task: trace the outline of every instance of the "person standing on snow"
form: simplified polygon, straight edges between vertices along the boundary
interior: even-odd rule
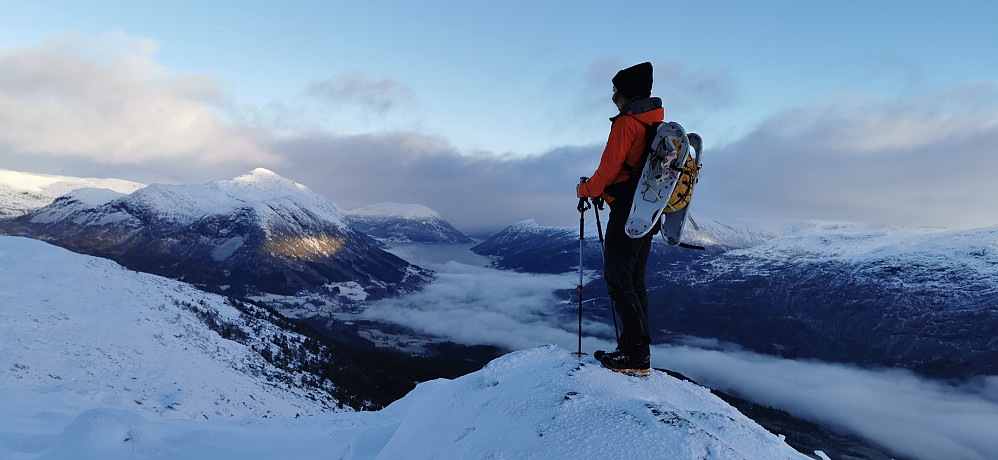
[[[620,113],[610,119],[612,123],[610,133],[598,167],[591,177],[576,187],[577,197],[602,197],[610,207],[610,215],[606,227],[604,273],[613,307],[622,320],[622,332],[619,337],[616,351],[609,353],[598,351],[593,355],[605,366],[618,371],[647,371],[650,367],[650,343],[648,317],[648,300],[645,281],[645,270],[653,236],[658,230],[658,226],[644,237],[633,239],[627,236],[624,229],[638,180],[644,166],[641,162],[648,143],[647,134],[649,126],[664,119],[664,111],[660,97],[651,97],[653,67],[650,62],[645,62],[619,71],[612,79],[613,89],[612,100]]]

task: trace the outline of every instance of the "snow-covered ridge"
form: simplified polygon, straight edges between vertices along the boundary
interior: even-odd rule
[[[7,217],[16,217],[43,207],[51,203],[57,198],[78,189],[88,188],[109,190],[122,194],[128,194],[146,186],[144,184],[118,179],[81,178],[52,175],[37,174],[0,169],[0,218]]]
[[[308,214],[311,218],[333,223],[341,227],[347,226],[344,217],[329,200],[302,185],[282,177],[266,169],[258,168],[245,175],[232,179],[193,185],[171,185],[153,184],[122,199],[139,205],[156,214],[180,224],[189,223],[209,216],[231,214],[242,209],[254,209],[265,222],[281,219],[274,215],[273,204],[281,204],[291,209],[295,208]]]
[[[963,264],[970,260],[980,260],[984,262],[982,268],[998,264],[998,227],[967,230],[950,230],[938,228],[915,228],[862,224],[838,224],[804,223],[787,228],[782,234],[750,248],[732,252],[731,255],[750,255],[761,259],[786,258],[787,254],[793,254],[799,259],[833,259],[852,262],[890,258],[904,255],[911,256],[959,256]]]
[[[903,287],[908,293],[922,288],[923,296],[931,292],[939,296],[969,295],[968,299],[949,307],[965,311],[991,308],[991,303],[979,300],[998,291],[998,227],[967,230],[949,230],[934,228],[904,228],[851,224],[805,225],[792,229],[793,233],[785,234],[753,247],[728,252],[725,256],[712,263],[715,273],[733,272],[767,274],[807,263],[811,266],[830,265],[850,267],[850,274],[856,282],[865,281],[882,287],[887,286]],[[905,273],[903,278],[896,275]]]
[[[408,204],[388,202],[383,202],[342,212],[344,215],[352,217],[398,217],[410,219],[424,219],[441,218],[440,214],[428,207],[418,204]]]

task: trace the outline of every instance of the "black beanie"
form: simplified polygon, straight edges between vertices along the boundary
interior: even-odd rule
[[[642,97],[650,97],[653,79],[652,75],[653,71],[651,62],[645,62],[619,71],[612,79],[613,86],[617,88],[618,92],[629,98],[637,96]]]

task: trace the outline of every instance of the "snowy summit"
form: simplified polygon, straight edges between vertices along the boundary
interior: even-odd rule
[[[180,223],[188,223],[211,216],[230,214],[251,208],[267,229],[272,223],[285,221],[287,216],[274,209],[274,203],[306,220],[316,220],[342,227],[347,226],[344,218],[331,202],[302,185],[282,177],[271,171],[258,167],[249,173],[232,179],[192,185],[166,185],[154,184],[132,194],[128,199],[146,207],[160,215]]]

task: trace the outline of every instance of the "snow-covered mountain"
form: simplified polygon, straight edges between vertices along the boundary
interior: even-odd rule
[[[127,194],[144,187],[143,184],[117,179],[80,178],[63,176],[36,174],[0,169],[0,218],[16,217],[51,204],[56,198],[77,189],[88,188],[106,189],[120,193]]]
[[[324,292],[334,295],[342,289],[364,289],[371,298],[413,290],[430,279],[430,273],[378,248],[372,239],[353,230],[331,202],[303,186],[262,168],[245,175],[231,180],[195,185],[151,185],[126,195],[103,189],[78,189],[56,199],[52,204],[17,218],[0,221],[0,232],[45,240],[74,251],[109,258],[133,269],[181,279],[209,290],[239,296],[254,293],[294,294],[301,291]]]
[[[266,459],[274,458],[411,459],[437,458],[600,459],[620,458],[622,452],[632,458],[809,459],[791,448],[780,436],[768,432],[700,386],[657,372],[646,378],[629,377],[606,370],[589,360],[581,362],[565,350],[553,346],[516,352],[493,361],[485,369],[453,380],[439,380],[423,383],[403,399],[378,412],[326,414],[292,419],[196,420],[168,420],[132,406],[122,410],[111,406],[67,413],[63,404],[45,402],[41,394],[20,401],[15,411],[4,411],[0,418],[0,456],[7,458],[94,458],[113,459],[140,458],[180,459],[215,458]],[[31,412],[38,406],[56,406],[56,412]]]
[[[906,367],[933,377],[959,378],[998,373],[998,258],[998,228],[958,231],[829,223],[805,223],[767,230],[710,219],[699,219],[700,231],[689,228],[689,240],[707,245],[706,252],[668,247],[655,237],[647,277],[652,308],[650,313],[656,342],[681,343],[691,337],[718,339],[760,352],[795,358],[816,358],[831,361]],[[498,267],[540,273],[560,273],[579,269],[579,228],[549,228],[522,221],[473,248],[479,254],[491,256]],[[602,258],[595,231],[588,221],[584,265],[601,275]],[[590,310],[597,312],[609,311],[604,281],[599,277],[585,289],[599,305]]]
[[[472,243],[471,239],[456,229],[435,211],[422,205],[393,203],[380,203],[347,211],[343,213],[355,228],[381,241],[391,243]]]

